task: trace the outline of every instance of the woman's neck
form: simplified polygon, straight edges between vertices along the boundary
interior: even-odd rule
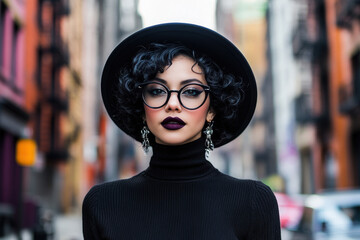
[[[149,176],[157,179],[166,180],[191,180],[200,178],[208,174],[214,170],[214,167],[205,158],[205,141],[204,137],[194,141],[183,145],[171,146],[168,145],[154,144],[153,149],[153,155],[150,161],[150,165],[146,172]]]

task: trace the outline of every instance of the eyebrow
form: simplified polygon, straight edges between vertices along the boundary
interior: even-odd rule
[[[180,85],[183,85],[194,82],[197,82],[201,84],[205,84],[204,83],[197,79],[193,78],[191,79],[187,79],[180,82]],[[164,84],[167,84],[167,81],[163,79],[159,78],[155,77],[157,78],[155,78],[152,80],[158,81]]]

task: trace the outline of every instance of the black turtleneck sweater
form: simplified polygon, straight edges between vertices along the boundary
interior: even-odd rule
[[[279,216],[277,202],[271,190],[261,182],[250,180],[239,180],[221,173],[205,160],[204,139],[200,139],[181,146],[169,146],[157,145],[153,146],[153,155],[150,162],[150,166],[144,171],[129,179],[105,183],[93,187],[86,196],[83,203],[83,232],[85,240],[94,239],[139,240],[234,240],[238,239],[255,240],[281,240],[280,233]]]

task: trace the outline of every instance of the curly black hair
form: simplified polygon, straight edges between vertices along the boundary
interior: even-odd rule
[[[195,62],[194,66],[198,64],[205,76],[208,86],[210,86],[210,107],[215,114],[214,123],[214,135],[219,139],[226,139],[231,138],[231,120],[237,117],[239,105],[244,97],[242,79],[238,79],[231,74],[225,72],[211,59],[205,55],[189,48],[179,43],[152,43],[147,46],[143,46],[133,59],[131,66],[121,69],[120,74],[118,79],[117,96],[122,96],[117,98],[118,116],[114,116],[125,125],[129,127],[129,131],[140,134],[140,130],[144,125],[143,119],[144,113],[144,108],[140,90],[137,86],[142,83],[153,79],[157,73],[164,72],[164,68],[171,65],[174,58],[180,55],[184,55],[192,58]],[[150,140],[153,141],[155,137],[151,136]]]

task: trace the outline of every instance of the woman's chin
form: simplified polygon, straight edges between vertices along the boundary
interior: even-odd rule
[[[202,136],[200,134],[199,136],[193,137],[186,139],[181,138],[181,136],[177,137],[173,136],[173,137],[158,139],[160,138],[155,138],[156,143],[163,145],[175,146],[179,145],[183,145],[189,143],[198,139]]]

